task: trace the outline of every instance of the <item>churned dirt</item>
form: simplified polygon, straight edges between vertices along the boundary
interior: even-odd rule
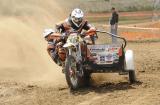
[[[46,82],[29,82],[31,83],[25,82],[9,81],[3,81],[1,78],[0,85],[0,105],[56,105],[160,105],[160,89],[159,91],[160,84],[160,42],[145,42],[143,43],[129,43],[127,49],[132,49],[134,52],[135,58],[136,74],[138,82],[134,84],[129,84],[126,76],[121,76],[114,74],[97,74],[97,78],[95,75],[91,78],[97,83],[92,83],[90,87],[84,88],[74,92],[70,92],[65,82],[65,78],[60,84],[56,86],[54,82],[48,82],[46,79]],[[60,79],[55,79],[58,77],[52,77],[58,82],[60,82]],[[19,75],[17,71],[17,77]],[[38,78],[38,74],[36,77]]]
[[[128,84],[128,76],[120,76],[117,74],[93,74],[92,77],[91,86],[77,90],[79,91],[70,92],[65,80],[64,74],[61,73],[61,68],[54,64],[48,55],[46,51],[46,43],[42,36],[43,30],[45,28],[50,28],[54,27],[53,24],[62,19],[65,18],[64,11],[67,7],[60,8],[65,5],[65,0],[60,0],[59,2],[54,0],[46,0],[46,2],[43,0],[27,0],[25,3],[21,0],[12,1],[8,0],[0,1],[1,6],[0,7],[4,14],[0,14],[0,71],[0,105],[159,105],[160,103],[160,42],[156,41],[149,42],[145,41],[140,43],[141,42],[130,42],[127,47],[127,49],[131,49],[134,51],[136,72],[137,79],[138,81],[134,84]],[[10,6],[7,6],[9,2]],[[159,24],[158,27],[153,28],[159,28]],[[128,16],[128,12],[126,15]]]

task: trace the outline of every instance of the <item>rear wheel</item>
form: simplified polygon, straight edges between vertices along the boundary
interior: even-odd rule
[[[81,87],[83,82],[83,73],[81,71],[83,70],[80,70],[81,66],[81,64],[78,64],[73,56],[69,55],[66,60],[65,67],[65,75],[67,83],[71,90],[75,90]]]

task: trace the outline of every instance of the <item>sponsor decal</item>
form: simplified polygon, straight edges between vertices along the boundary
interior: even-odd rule
[[[98,52],[105,51],[105,49],[103,48],[91,48],[90,51],[93,52]]]
[[[113,58],[112,54],[108,54],[107,56],[106,54],[106,59],[107,61],[112,60],[112,56]]]
[[[97,54],[96,53],[92,53],[91,56],[97,56]]]
[[[116,47],[111,47],[109,48],[105,51],[112,52],[118,52],[118,49],[120,48]]]
[[[105,61],[105,56],[100,56],[100,62]]]
[[[118,53],[113,53],[113,59],[118,59],[119,58]]]
[[[119,46],[107,45],[87,45],[89,52],[90,50],[91,55],[94,59],[94,61],[98,64],[112,64],[116,62],[118,62],[119,58],[119,57],[118,53],[120,48]]]

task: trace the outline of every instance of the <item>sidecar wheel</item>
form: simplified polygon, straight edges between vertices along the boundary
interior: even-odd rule
[[[136,81],[136,77],[134,64],[134,60],[133,57],[134,59],[133,55],[133,51],[131,50],[127,50],[125,54],[125,70],[129,72],[129,75],[128,73],[130,83],[135,83]]]
[[[129,80],[131,84],[136,82],[136,78],[135,71],[134,70],[130,70],[128,76],[129,74]]]

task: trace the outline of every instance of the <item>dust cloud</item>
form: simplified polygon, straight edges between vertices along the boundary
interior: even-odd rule
[[[54,64],[50,57],[48,55],[46,51],[47,42],[43,39],[42,34],[44,29],[47,28],[54,28],[55,23],[66,18],[68,16],[69,12],[72,8],[70,3],[68,1],[62,0],[59,1],[55,0],[25,0],[27,1],[21,0],[1,0],[0,3],[0,37],[1,35],[0,42],[0,50],[1,48],[0,57],[0,80],[3,81],[9,81],[32,82],[42,82],[46,83],[50,82],[53,84],[64,84],[65,82],[64,76],[61,72],[61,68]],[[76,1],[71,0],[72,4]]]

